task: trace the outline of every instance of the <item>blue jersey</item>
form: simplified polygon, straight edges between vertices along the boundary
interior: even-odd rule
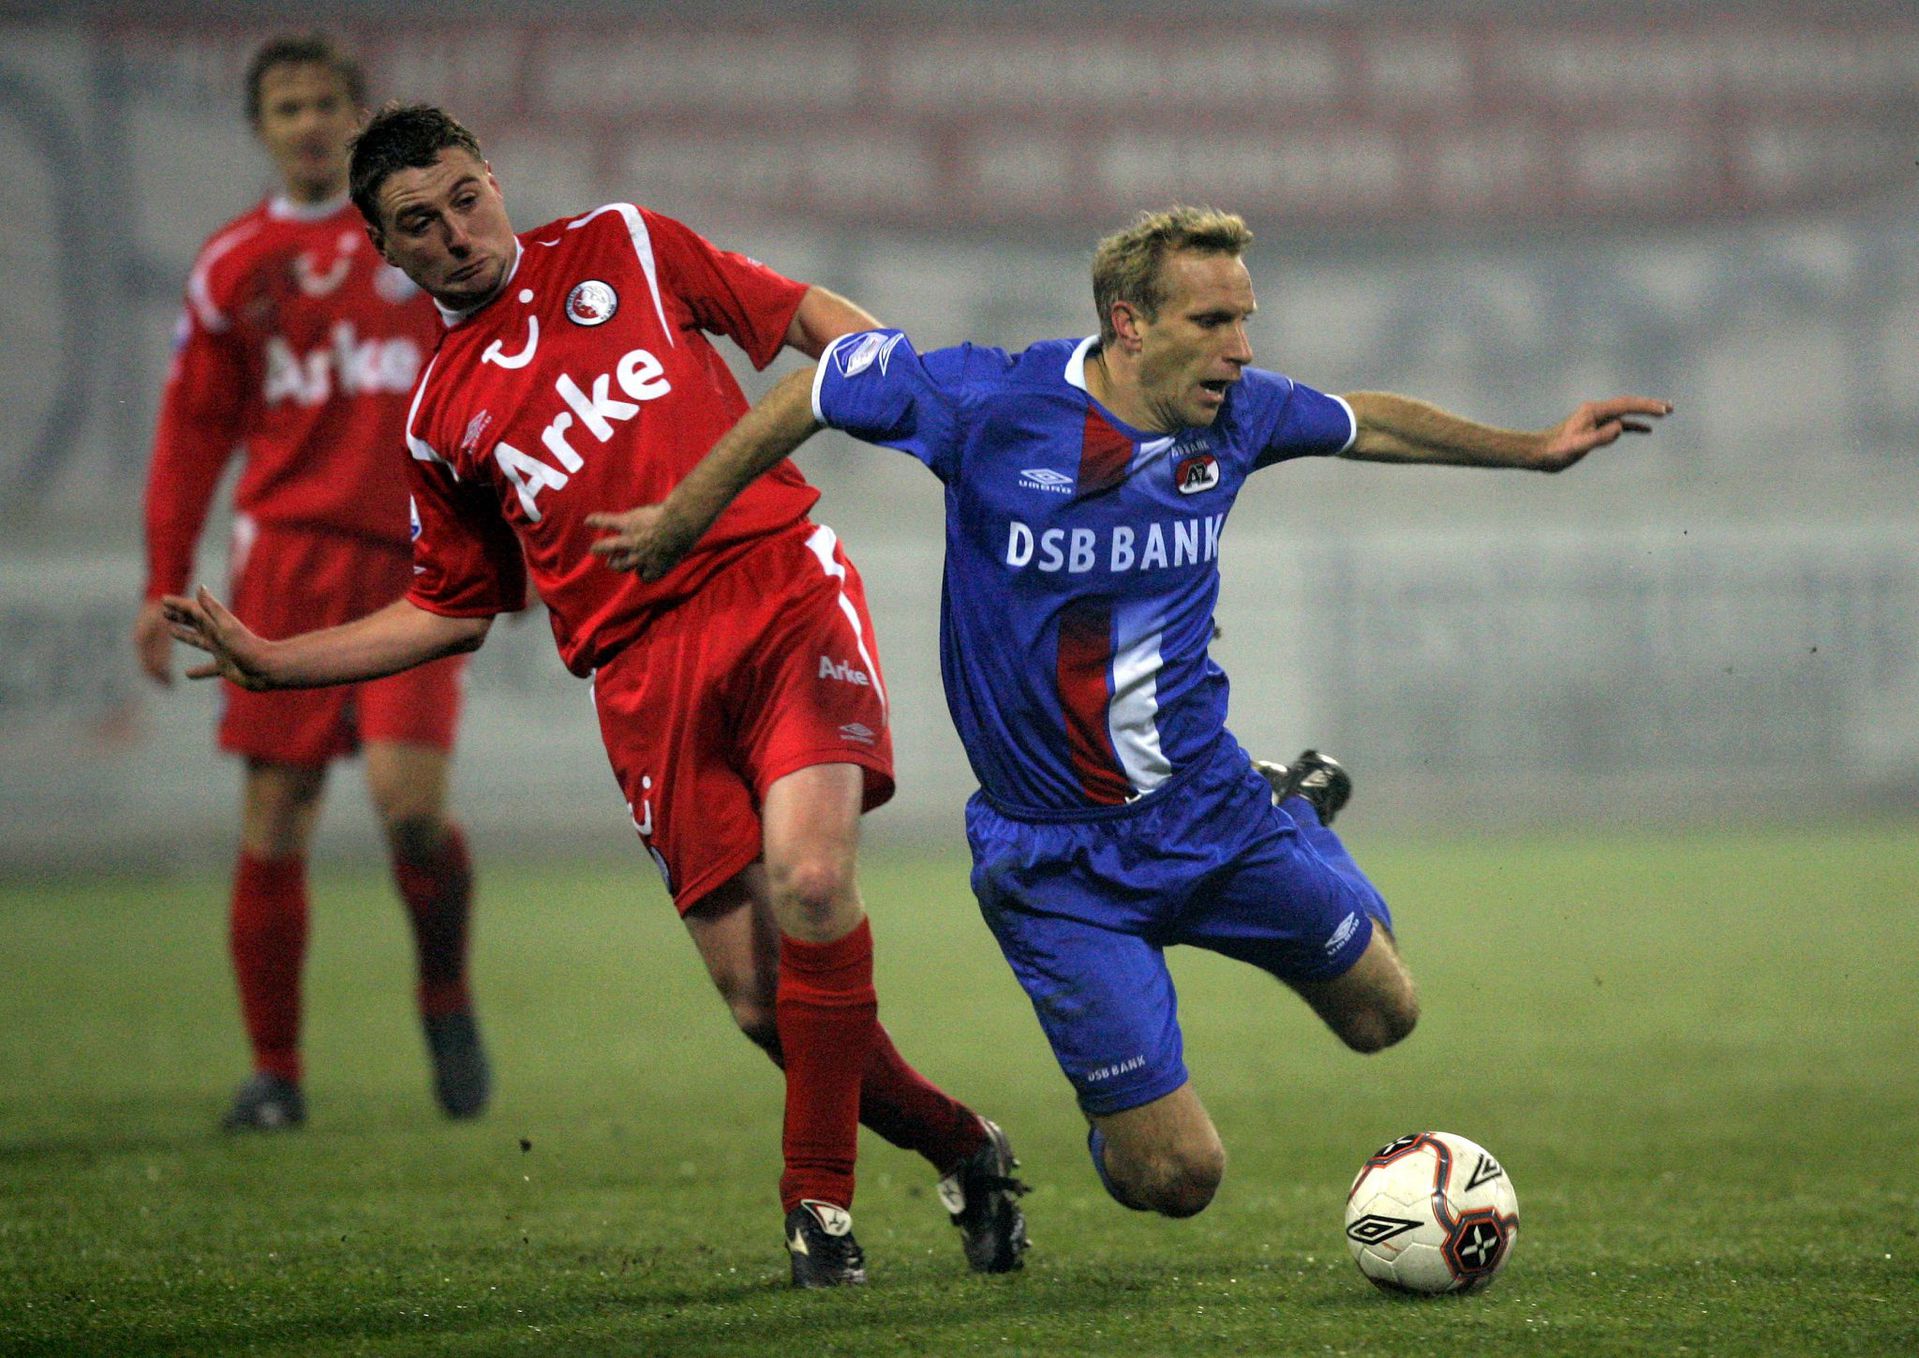
[[[1104,408],[1086,390],[1083,367],[1097,340],[1043,342],[1017,354],[969,345],[919,354],[901,332],[884,330],[844,336],[823,353],[814,383],[813,410],[822,423],[916,456],[946,487],[946,544],[941,623],[941,668],[951,715],[985,796],[1009,814],[1046,818],[1094,815],[1149,793],[1206,755],[1224,731],[1228,684],[1208,654],[1219,584],[1217,561],[1226,515],[1252,470],[1297,456],[1338,454],[1351,443],[1356,425],[1347,404],[1275,373],[1250,368],[1231,386],[1215,423],[1166,435],[1138,431]]]

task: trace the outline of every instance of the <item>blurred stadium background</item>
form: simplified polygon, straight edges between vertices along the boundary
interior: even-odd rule
[[[791,273],[844,291],[929,346],[970,338],[1011,347],[1093,326],[1086,267],[1093,241],[1138,209],[1186,199],[1242,211],[1253,224],[1259,360],[1327,390],[1403,389],[1492,422],[1543,426],[1585,397],[1633,390],[1678,401],[1666,426],[1556,479],[1326,464],[1256,478],[1229,527],[1220,658],[1233,675],[1240,737],[1278,758],[1315,743],[1349,760],[1376,824],[1911,814],[1919,794],[1919,19],[1911,4],[1431,3],[1022,4],[549,4],[537,7],[324,5],[0,4],[0,508],[0,872],[111,862],[223,862],[231,851],[236,773],[209,752],[215,693],[143,686],[127,639],[139,583],[139,504],[153,413],[183,279],[197,243],[271,184],[241,117],[238,73],[260,37],[321,22],[366,56],[375,96],[442,101],[481,134],[522,228],[616,197],[644,202]],[[913,463],[832,436],[800,459],[867,577],[894,695],[903,784],[874,839],[954,838],[970,780],[936,678],[939,487]],[[481,851],[632,853],[582,685],[564,675],[535,619],[498,630],[476,664],[456,795]],[[323,844],[338,854],[376,852],[356,778],[338,778]],[[213,524],[201,560],[206,581],[223,580],[223,529]]]

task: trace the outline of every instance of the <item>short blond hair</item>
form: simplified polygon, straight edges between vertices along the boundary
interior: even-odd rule
[[[1150,321],[1168,296],[1162,270],[1167,255],[1180,250],[1207,255],[1241,256],[1254,237],[1240,216],[1202,207],[1176,206],[1161,210],[1142,212],[1131,225],[1102,239],[1094,250],[1092,278],[1102,346],[1112,344],[1116,338],[1111,318],[1113,303],[1122,299],[1138,307]]]

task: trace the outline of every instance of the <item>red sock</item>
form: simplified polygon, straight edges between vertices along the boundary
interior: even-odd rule
[[[875,1044],[864,1070],[860,1090],[860,1123],[899,1148],[919,1152],[943,1175],[984,1142],[987,1136],[975,1112],[939,1090],[903,1060],[883,1025],[876,1024]],[[776,1049],[767,1053],[775,1065],[785,1070],[783,1055]]]
[[[786,1166],[779,1186],[783,1209],[790,1212],[802,1200],[813,1199],[851,1208],[862,1080],[878,1030],[870,928],[865,920],[840,940],[817,945],[782,935],[775,1013],[787,1085],[782,1149]]]
[[[471,862],[464,836],[457,826],[449,826],[438,847],[422,858],[410,861],[395,858],[392,872],[408,912],[415,940],[420,1013],[428,1017],[471,1010],[472,1002],[468,980],[469,925],[472,881]]]
[[[921,1154],[943,1175],[980,1146],[986,1135],[976,1114],[920,1075],[900,1055],[883,1026],[876,1024],[876,1039],[864,1072],[860,1093],[860,1121],[891,1144]]]
[[[271,861],[258,859],[243,849],[238,856],[230,910],[230,950],[237,978],[243,1016],[253,1051],[254,1070],[274,1074],[297,1083],[303,1075],[299,1047],[302,969],[308,936],[308,906],[305,856],[299,855]]]

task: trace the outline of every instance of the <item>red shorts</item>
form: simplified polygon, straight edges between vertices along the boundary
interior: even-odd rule
[[[887,700],[861,581],[830,529],[803,523],[774,537],[708,583],[594,673],[593,695],[610,761],[634,822],[681,914],[761,857],[760,806],[767,787],[787,774],[815,765],[848,763],[865,769],[864,810],[889,800],[894,788]]]
[[[226,683],[218,739],[220,748],[255,760],[316,766],[355,752],[367,741],[413,744],[451,751],[461,703],[465,656],[455,656],[375,681],[327,688],[256,693]],[[233,545],[232,610],[249,628],[271,640],[349,621],[400,599],[412,579],[409,550],[324,531],[254,523],[244,516],[236,521]]]

